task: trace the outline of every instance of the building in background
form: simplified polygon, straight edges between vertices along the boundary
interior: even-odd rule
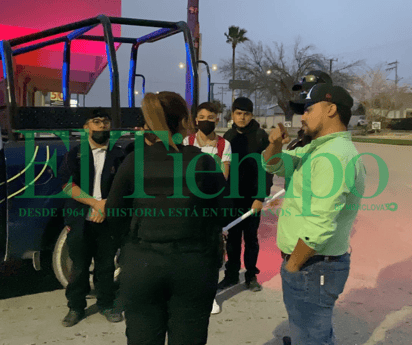
[[[116,17],[121,17],[121,0],[102,1],[98,0],[75,0],[58,2],[47,0],[19,0],[16,7],[16,2],[10,1],[2,2],[0,22],[0,40],[8,40],[13,38],[31,34],[53,27],[98,16],[100,14]],[[17,105],[24,106],[45,105],[48,92],[62,92],[62,84],[61,79],[64,43],[60,43],[17,56],[15,60],[15,88]],[[70,92],[76,94],[87,94],[107,64],[105,42],[74,40],[71,45]],[[0,63],[0,108],[4,103],[4,83],[2,66]],[[101,25],[87,32],[90,35],[103,35],[103,30]],[[113,36],[121,36],[120,25],[113,25]]]

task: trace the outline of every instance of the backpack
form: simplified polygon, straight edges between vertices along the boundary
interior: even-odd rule
[[[223,153],[225,146],[225,139],[222,137],[218,135],[217,148],[217,155],[218,155],[220,159],[222,159]],[[189,143],[189,145],[193,146],[196,138],[196,133],[189,135],[188,139]]]

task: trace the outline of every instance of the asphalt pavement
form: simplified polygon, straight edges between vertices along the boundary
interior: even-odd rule
[[[336,305],[334,319],[339,345],[412,345],[412,252],[410,248],[412,234],[410,230],[412,190],[411,170],[412,147],[408,146],[356,143],[356,147],[363,156],[367,172],[367,185],[366,196],[373,196],[382,180],[374,155],[381,157],[387,166],[389,173],[388,184],[380,195],[361,201],[370,208],[359,212],[351,236],[352,259],[350,275],[344,291]],[[14,262],[10,268],[0,267],[0,345],[53,344],[86,344],[90,345],[111,344],[126,344],[125,323],[110,324],[97,312],[94,299],[89,299],[88,317],[73,328],[63,328],[60,323],[67,311],[64,291],[49,271],[34,272],[29,263]],[[263,285],[263,291],[255,293],[247,291],[242,283],[218,294],[217,301],[222,307],[222,313],[210,317],[208,345],[237,345],[244,344],[267,345],[282,345],[281,338],[289,333],[286,311],[283,304],[279,273],[281,260],[276,243],[276,231],[277,217],[269,213],[262,219],[259,231],[260,247],[258,266],[261,270],[258,279]],[[371,205],[384,205],[390,203],[398,205],[396,210],[378,210]],[[283,180],[275,177],[272,193],[283,188]]]

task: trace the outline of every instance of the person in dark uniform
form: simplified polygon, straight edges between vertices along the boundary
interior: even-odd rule
[[[121,257],[120,294],[125,313],[127,345],[164,345],[167,332],[169,345],[206,345],[210,313],[217,288],[219,266],[221,262],[222,227],[226,225],[223,210],[231,206],[230,199],[223,199],[226,181],[214,158],[195,147],[181,145],[183,138],[193,126],[186,103],[180,95],[172,92],[160,92],[159,94],[147,93],[143,100],[142,109],[146,123],[143,128],[150,131],[161,131],[164,136],[146,132],[144,137],[154,145],[145,145],[142,137],[136,141],[134,151],[125,158],[115,178],[106,203],[106,212],[109,220],[117,224],[121,221],[126,232],[130,229]],[[144,164],[136,164],[142,160]]]
[[[253,118],[253,104],[251,100],[241,96],[232,103],[232,118],[234,122],[232,128],[225,133],[224,138],[230,142],[232,149],[232,155],[238,154],[239,166],[233,169],[238,169],[238,181],[232,181],[229,177],[230,183],[236,183],[241,197],[233,200],[235,210],[242,210],[243,214],[252,209],[256,210],[257,214],[248,218],[229,230],[226,247],[228,259],[225,268],[225,277],[219,284],[219,289],[224,289],[238,283],[239,279],[242,233],[245,242],[244,263],[246,268],[245,279],[247,288],[254,292],[259,291],[263,288],[258,282],[256,276],[260,271],[256,266],[258,257],[259,247],[257,231],[260,223],[260,213],[265,197],[269,195],[272,184],[272,176],[263,171],[259,157],[268,144],[268,135]],[[264,184],[265,196],[258,194],[260,184]],[[245,157],[250,154],[258,154],[254,157]],[[259,176],[263,174],[266,178],[259,180]],[[233,174],[232,168],[230,174]]]
[[[87,190],[81,183],[81,155],[86,154],[80,145],[73,147],[65,157],[60,172],[62,178],[64,191],[72,198],[67,200],[65,206],[65,223],[68,232],[67,241],[69,256],[73,263],[66,294],[70,310],[61,323],[66,327],[70,327],[76,324],[84,317],[87,304],[86,297],[90,291],[89,276],[89,268],[93,257],[95,266],[94,273],[94,282],[96,290],[98,311],[111,322],[119,322],[123,320],[122,313],[112,308],[115,296],[114,275],[114,259],[117,249],[118,242],[106,220],[104,210],[105,202],[117,170],[124,157],[122,149],[116,145],[110,150],[108,149],[111,123],[111,118],[106,112],[100,109],[95,109],[89,116],[84,126],[89,131],[88,138],[89,169],[87,175],[89,184]]]

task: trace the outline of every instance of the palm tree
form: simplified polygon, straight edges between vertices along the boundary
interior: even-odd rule
[[[244,35],[248,32],[244,29],[240,29],[239,27],[235,26],[230,26],[228,30],[228,33],[224,33],[227,39],[226,43],[228,43],[232,45],[233,54],[232,55],[232,80],[235,80],[235,54],[236,46],[240,43],[245,43],[243,42],[250,40]],[[234,89],[232,89],[232,103],[234,100]]]

